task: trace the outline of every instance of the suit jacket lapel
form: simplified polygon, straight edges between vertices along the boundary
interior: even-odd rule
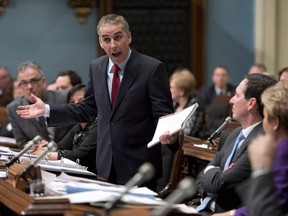
[[[104,95],[103,99],[104,99],[102,103],[107,107],[107,109],[111,111],[112,110],[110,98],[109,91],[107,83],[107,71],[108,63],[109,60],[108,55],[107,57],[103,59],[103,60],[99,66],[100,67],[96,70],[99,70],[99,80],[98,80],[95,82],[94,83],[101,85],[101,87],[96,89],[101,89],[102,92],[103,90],[103,95]]]
[[[139,54],[135,51],[133,49],[130,57],[126,65],[123,78],[121,84],[117,97],[114,107],[113,112],[115,111],[121,102],[126,93],[130,86],[131,86],[138,75],[140,71],[140,61]]]
[[[235,156],[235,160],[237,160],[239,156],[241,156],[243,153],[247,148],[248,143],[250,143],[252,139],[253,139],[261,132],[262,128],[262,123],[261,123],[255,127],[250,133],[236,152]]]

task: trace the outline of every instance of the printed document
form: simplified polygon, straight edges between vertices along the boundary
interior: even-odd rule
[[[164,116],[160,118],[159,119],[153,138],[148,144],[147,147],[150,148],[160,142],[159,138],[164,132],[169,131],[171,135],[172,134],[179,132],[182,128],[183,130],[188,119],[192,116],[199,105],[197,104],[199,103],[195,103],[179,112]]]

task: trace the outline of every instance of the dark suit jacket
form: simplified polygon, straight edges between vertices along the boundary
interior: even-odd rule
[[[201,95],[199,95],[204,107],[205,108],[206,108],[210,105],[212,101],[216,96],[215,86],[213,85],[209,85],[211,86],[207,86],[201,89],[200,94]],[[227,86],[226,94],[231,94],[232,96],[235,92],[235,86],[231,84],[228,83]]]
[[[243,207],[237,210],[235,216],[242,216],[246,215],[257,216],[284,216],[283,212],[281,211],[281,207],[278,201],[279,197],[276,190],[273,179],[273,173],[268,173],[268,174],[257,176],[259,177],[249,179],[249,180],[239,187],[238,191],[243,190],[247,190],[248,192],[247,197],[242,197],[243,201],[245,201],[247,207]],[[246,210],[248,206],[248,211]]]
[[[80,164],[87,167],[89,171],[96,173],[96,156],[97,136],[97,120],[86,126],[83,130],[79,124],[75,125],[63,138],[58,144],[58,159],[64,157],[74,161],[78,159],[80,160]]]
[[[264,133],[261,123],[255,127],[244,141],[237,151],[233,159],[235,166],[230,170],[223,172],[225,163],[231,152],[233,148],[236,138],[242,129],[240,127],[235,129],[229,136],[220,151],[216,153],[215,158],[206,166],[213,165],[216,167],[209,170],[204,174],[204,168],[197,177],[197,181],[196,181],[198,189],[201,195],[205,197],[208,193],[212,194],[217,195],[216,202],[217,206],[220,206],[219,211],[225,210],[225,211],[237,208],[242,204],[240,198],[237,194],[235,188],[243,181],[249,178],[251,172],[250,163],[248,156],[247,150],[247,146],[253,138],[259,134]],[[247,191],[243,191],[244,194]]]
[[[288,160],[288,139],[284,139],[277,142],[276,149],[276,155],[272,167],[272,172],[266,175],[260,176],[255,178],[251,178],[250,181],[239,187],[238,191],[246,190],[249,191],[248,198],[242,197],[248,207],[249,213],[248,213],[246,208],[241,208],[237,210],[236,215],[254,215],[281,215],[283,211],[283,213],[288,213],[288,168],[287,164]],[[259,147],[261,144],[259,142]],[[280,208],[282,211],[281,213]],[[265,187],[262,186],[265,185]]]
[[[258,216],[281,216],[288,215],[287,211],[285,215],[282,210],[281,212],[281,207],[279,204],[277,191],[274,185],[273,178],[273,176],[270,172],[269,174],[263,175],[251,180],[250,185],[248,201],[248,205],[249,215]],[[287,209],[287,206],[285,206],[286,208]]]
[[[41,124],[37,119],[24,119],[20,117],[16,114],[16,111],[20,105],[28,105],[29,103],[25,97],[20,97],[11,102],[7,107],[8,117],[10,124],[11,122],[14,138],[21,149],[28,141],[33,139],[35,136],[40,135],[44,140],[50,141],[49,133],[45,124]],[[56,104],[66,104],[66,95],[64,92],[56,91],[47,91],[44,99],[45,103]],[[65,134],[70,130],[71,126],[66,126],[64,127],[55,127],[55,132],[54,141],[56,142],[60,141]]]
[[[125,184],[137,171],[139,167],[145,162],[150,161],[156,168],[158,177],[160,177],[162,172],[161,149],[161,144],[148,149],[146,144],[152,139],[157,123],[159,117],[173,112],[173,108],[168,79],[164,64],[153,58],[143,55],[133,50],[125,68],[124,74],[115,104],[112,110],[107,84],[107,76],[108,56],[99,57],[91,63],[88,86],[84,101],[78,104],[68,105],[64,108],[60,106],[51,106],[49,124],[56,124],[86,122],[91,119],[95,119],[98,109],[98,134],[96,162],[98,175],[105,178],[109,177],[113,160],[113,167],[117,179],[116,184]]]

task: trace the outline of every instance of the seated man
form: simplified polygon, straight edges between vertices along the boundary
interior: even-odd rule
[[[35,136],[40,135],[43,139],[48,141],[53,140],[57,142],[64,136],[71,127],[72,126],[58,127],[48,127],[45,118],[43,117],[35,119],[22,119],[15,113],[19,105],[27,105],[35,102],[31,96],[31,92],[35,95],[48,103],[57,104],[66,104],[66,93],[61,91],[46,91],[46,79],[43,72],[41,68],[37,63],[30,61],[26,61],[18,66],[18,80],[23,91],[24,96],[17,98],[13,101],[7,106],[8,118],[12,126],[14,138],[16,139],[16,141],[20,148],[23,148],[26,143],[30,140],[32,140]]]
[[[230,98],[234,95],[235,91],[235,86],[229,83],[230,77],[228,68],[224,66],[218,66],[214,69],[212,78],[213,84],[209,85],[210,86],[205,86],[200,90],[199,95],[200,100],[204,106],[205,112],[205,123],[199,133],[199,138],[203,139],[207,139],[211,133],[213,133],[226,118],[230,113],[231,109],[229,103]]]
[[[76,71],[70,70],[66,70],[68,71],[63,71],[58,73],[56,80],[55,79],[56,90],[69,90],[73,87],[79,84],[82,84],[82,80],[81,78]]]
[[[251,170],[250,169],[250,164],[247,153],[247,146],[253,138],[259,134],[264,133],[262,126],[263,112],[263,106],[260,99],[262,92],[268,87],[274,84],[276,81],[268,76],[260,74],[249,74],[238,86],[236,89],[236,94],[231,98],[230,103],[232,104],[233,118],[241,124],[241,127],[236,128],[228,137],[220,151],[216,154],[214,159],[209,163],[205,169],[201,171],[197,178],[197,184],[198,190],[204,199],[200,206],[196,207],[198,211],[211,212],[221,212],[233,209],[239,207],[242,203],[235,190],[235,187],[245,180],[249,178]]]

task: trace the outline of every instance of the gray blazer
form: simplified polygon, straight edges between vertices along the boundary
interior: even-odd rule
[[[204,174],[204,169],[200,172],[198,176],[196,181],[198,189],[201,195],[205,197],[208,193],[212,194],[217,195],[216,202],[217,206],[222,210],[226,211],[234,208],[238,208],[241,204],[241,200],[237,193],[235,189],[239,184],[250,177],[251,169],[247,149],[248,144],[259,134],[264,134],[263,128],[261,123],[255,127],[244,141],[237,151],[233,159],[233,161],[235,164],[233,168],[227,171],[223,172],[225,163],[231,152],[233,148],[236,139],[238,135],[242,129],[241,127],[235,129],[228,137],[226,141],[220,151],[216,153],[215,158],[206,166],[213,165],[218,168],[213,168],[209,170]],[[243,191],[244,194],[247,191]]]
[[[24,119],[20,117],[16,114],[16,110],[17,110],[19,105],[28,105],[29,103],[25,97],[20,97],[11,102],[7,107],[8,117],[10,124],[11,122],[14,137],[16,141],[20,148],[23,148],[26,143],[30,140],[32,140],[35,136],[40,135],[44,140],[50,141],[49,133],[47,127],[44,120],[43,122],[36,118],[32,119]],[[46,91],[45,98],[44,96],[43,102],[51,104],[64,104],[67,102],[66,97],[67,92],[61,91]],[[67,133],[72,126],[60,127],[54,127],[54,141],[56,142],[60,141],[63,136]],[[45,120],[43,116],[42,119]]]

